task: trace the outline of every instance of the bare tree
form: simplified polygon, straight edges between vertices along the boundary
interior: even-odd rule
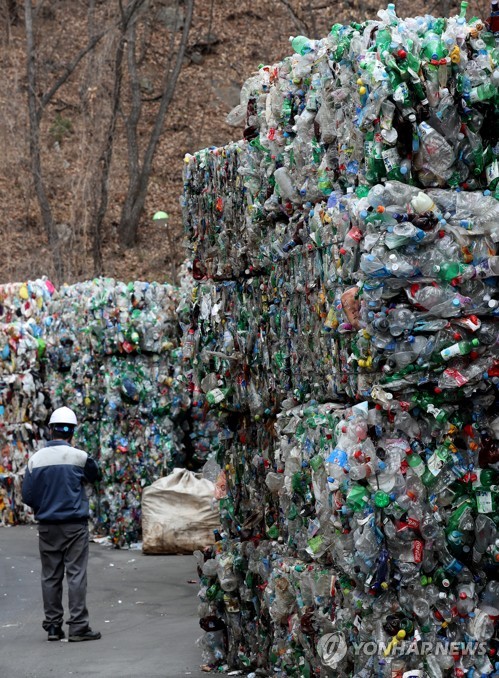
[[[17,0],[5,0],[7,10],[7,14],[10,25],[17,25],[19,22],[19,12],[17,4]]]
[[[152,231],[152,241],[119,257],[118,246],[135,244],[144,224],[144,205],[162,209],[164,193],[171,200],[181,188],[180,172],[174,168],[175,154],[227,138],[214,120],[213,130],[202,129],[213,109],[202,103],[214,93],[211,72],[226,64],[227,49],[217,50],[209,37],[226,15],[230,21],[243,17],[260,31],[262,18],[269,17],[265,32],[252,48],[251,63],[246,41],[234,61],[234,79],[239,81],[260,58],[277,59],[289,52],[289,33],[318,37],[327,35],[332,24],[375,19],[381,3],[376,0],[272,0],[258,3],[258,13],[250,11],[248,3],[196,3],[197,22],[190,28],[194,0],[22,0],[0,0],[0,27],[2,54],[0,116],[4,122],[0,130],[3,163],[0,172],[0,195],[11,235],[23,226],[34,242],[42,225],[59,278],[73,279],[103,272],[116,274],[130,264],[132,270],[151,271],[156,277],[166,271],[162,248],[178,249],[179,206],[170,206],[171,228]],[[173,111],[173,95],[183,62],[188,38],[187,55],[199,52],[203,58],[191,61],[192,80],[186,85],[197,106]],[[444,15],[458,13],[461,0],[431,0],[426,4],[397,0],[397,12],[402,18],[422,11]],[[488,16],[490,0],[470,0],[468,15]],[[56,142],[53,131],[55,117],[72,126],[71,132]],[[24,28],[25,8],[27,57],[19,33]],[[31,270],[26,256],[18,265],[18,271]],[[157,161],[160,147],[169,161],[162,166]],[[40,272],[51,262],[33,260]],[[221,41],[235,39],[227,29]],[[151,262],[145,260],[144,252],[152,252]],[[166,139],[163,130],[168,126],[170,137]]]
[[[293,6],[290,0],[279,0],[281,4],[285,6],[296,29],[302,33],[307,33],[309,29],[309,26],[299,14],[299,12]]]
[[[172,28],[160,92],[154,99],[159,104],[145,148],[141,148],[139,141],[143,128],[141,78],[140,67],[145,55],[145,39],[137,49],[137,34],[146,35],[151,21],[149,0],[118,0],[118,13],[110,10],[111,24],[104,30],[96,32],[96,2],[90,0],[88,7],[88,42],[65,67],[61,76],[44,92],[40,92],[34,31],[35,19],[32,0],[25,0],[25,17],[28,71],[29,136],[33,183],[44,229],[47,235],[57,280],[62,280],[67,269],[57,225],[54,220],[41,153],[40,126],[44,111],[49,103],[55,102],[54,96],[67,81],[85,56],[89,53],[95,79],[101,78],[100,87],[106,93],[106,101],[100,100],[96,113],[89,114],[89,93],[94,89],[88,80],[80,86],[83,118],[87,123],[87,129],[98,126],[99,132],[95,141],[88,142],[92,135],[87,135],[87,144],[80,150],[86,155],[81,165],[90,169],[87,177],[76,183],[86,194],[84,222],[89,223],[94,275],[100,275],[103,271],[102,245],[104,224],[108,209],[110,180],[117,127],[120,117],[124,120],[127,143],[128,177],[119,231],[120,241],[131,247],[136,241],[139,221],[143,211],[154,157],[183,63],[193,14],[194,0],[186,0],[181,33]],[[94,48],[108,34],[107,48],[99,58]],[[174,27],[180,15],[180,1],[176,0]],[[73,242],[78,240],[72,232]]]
[[[60,238],[54,220],[43,176],[40,140],[40,125],[44,111],[60,88],[65,84],[82,60],[98,43],[106,32],[100,33],[92,37],[89,41],[64,68],[63,72],[49,88],[43,93],[38,92],[37,71],[37,60],[34,33],[32,0],[25,0],[25,18],[27,69],[29,126],[29,142],[31,162],[31,168],[35,191],[41,214],[43,226],[47,236],[53,260],[56,282],[64,281],[65,266],[60,244]]]
[[[25,22],[27,46],[27,66],[29,119],[30,131],[29,136],[30,154],[32,166],[32,173],[35,190],[41,212],[42,220],[54,261],[55,274],[60,281],[63,277],[64,267],[59,244],[59,240],[42,176],[42,168],[40,146],[40,123],[42,111],[37,95],[36,60],[33,26],[32,0],[25,0]]]
[[[138,125],[141,116],[142,102],[137,64],[136,45],[136,25],[132,23],[128,36],[128,71],[131,93],[130,111],[125,118],[128,148],[128,183],[126,199],[123,205],[119,229],[123,244],[128,247],[133,246],[136,242],[140,218],[143,212],[154,157],[163,128],[166,114],[172,101],[185,56],[194,8],[194,0],[185,0],[185,13],[180,41],[175,50],[175,30],[171,32],[170,46],[160,95],[158,96],[159,106],[146,148],[141,159],[138,138]],[[179,4],[177,0],[175,13],[179,13]]]
[[[120,20],[119,24],[120,34],[115,54],[113,77],[112,111],[109,119],[104,143],[99,158],[99,166],[101,174],[99,179],[97,207],[93,231],[93,242],[92,249],[95,275],[99,275],[103,272],[102,251],[102,231],[104,219],[107,211],[109,192],[108,188],[117,119],[122,103],[121,99],[123,76],[123,63],[126,41],[135,38],[135,23],[140,9],[145,0],[131,0],[125,8],[120,0]],[[132,89],[133,102],[135,99],[135,93]],[[138,122],[138,118],[135,124],[135,129]]]

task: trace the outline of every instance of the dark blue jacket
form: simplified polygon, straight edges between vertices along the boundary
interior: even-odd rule
[[[46,447],[36,452],[29,460],[26,470],[22,490],[23,501],[34,510],[36,520],[42,523],[86,522],[89,515],[89,505],[84,486],[84,481],[93,482],[99,478],[99,470],[96,462],[84,451],[74,448],[65,442],[56,440],[49,442]]]

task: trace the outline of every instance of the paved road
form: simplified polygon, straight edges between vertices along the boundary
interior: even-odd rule
[[[197,579],[194,558],[190,556],[143,556],[140,551],[120,550],[92,543],[90,547],[88,604],[92,628],[103,632],[102,640],[83,643],[47,642],[45,633],[41,626],[42,610],[37,531],[35,526],[0,528],[0,678],[64,678],[68,676],[85,676],[103,678],[201,678],[210,675],[200,671],[201,653],[195,642],[202,633],[197,620],[197,585],[187,581]]]

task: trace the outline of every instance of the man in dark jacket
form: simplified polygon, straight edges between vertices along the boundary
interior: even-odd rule
[[[99,476],[99,470],[95,461],[85,452],[70,445],[77,420],[73,411],[65,406],[54,411],[49,422],[52,440],[29,459],[22,488],[23,501],[34,510],[35,517],[39,524],[39,545],[42,569],[42,589],[45,617],[42,626],[48,633],[48,641],[60,640],[66,636],[62,628],[64,612],[62,602],[64,571],[67,575],[69,610],[69,642],[75,642],[100,639],[101,633],[91,631],[86,603],[87,567],[89,544],[88,523],[89,507],[84,484],[95,482]]]

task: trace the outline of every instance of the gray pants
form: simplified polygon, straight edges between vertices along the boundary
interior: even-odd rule
[[[42,625],[46,631],[51,625],[62,626],[64,613],[62,601],[64,572],[66,572],[68,587],[68,596],[70,617],[68,622],[71,636],[87,629],[89,625],[88,611],[86,605],[87,571],[89,544],[88,524],[72,523],[53,525],[39,524],[39,545],[42,569],[42,590],[45,618]]]

